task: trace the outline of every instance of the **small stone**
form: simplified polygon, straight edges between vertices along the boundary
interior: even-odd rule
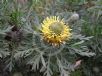
[[[16,72],[12,75],[15,76],[23,76],[21,72]]]

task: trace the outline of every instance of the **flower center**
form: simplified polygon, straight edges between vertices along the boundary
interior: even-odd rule
[[[53,23],[49,26],[49,29],[54,33],[58,35],[60,35],[63,30],[64,29],[62,24],[59,22],[55,22]]]

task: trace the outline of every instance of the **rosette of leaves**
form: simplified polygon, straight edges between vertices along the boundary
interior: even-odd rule
[[[35,70],[33,71],[38,72],[38,76],[39,74],[42,75],[51,76],[56,75],[67,76],[71,73],[69,72],[75,69],[74,64],[77,59],[81,57],[90,57],[96,54],[93,54],[95,53],[90,52],[86,45],[85,46],[85,42],[89,40],[92,37],[86,37],[82,35],[81,35],[80,31],[81,33],[81,23],[82,25],[81,21],[83,20],[75,20],[74,22],[73,15],[70,17],[71,14],[74,14],[72,13],[60,13],[58,14],[57,12],[57,14],[60,18],[64,18],[64,19],[67,25],[68,22],[72,30],[72,36],[70,40],[71,41],[66,41],[66,43],[65,44],[61,44],[58,46],[53,46],[46,42],[45,43],[43,39],[42,38],[42,37],[40,29],[41,28],[40,21],[39,17],[38,17],[36,13],[35,20],[33,23],[35,22],[36,24],[37,25],[31,26],[31,23],[28,24],[24,27],[27,29],[24,30],[30,34],[31,36],[30,40],[31,39],[29,43],[33,44],[26,50],[16,53],[14,57],[17,59],[19,58],[17,57],[24,57],[25,60],[28,65],[31,65],[31,70]],[[66,14],[68,14],[67,18],[66,15]],[[36,23],[37,21],[38,23]],[[32,28],[33,27],[33,30]]]

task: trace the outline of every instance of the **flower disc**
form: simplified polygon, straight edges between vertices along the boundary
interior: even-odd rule
[[[70,29],[71,30],[69,27],[69,26],[66,25],[63,20],[60,20],[59,17],[53,16],[50,17],[48,17],[45,19],[44,20],[42,24],[42,28],[41,29],[43,37],[43,39],[49,43],[51,43],[53,45],[58,45],[65,42],[65,41],[70,39],[71,35]]]

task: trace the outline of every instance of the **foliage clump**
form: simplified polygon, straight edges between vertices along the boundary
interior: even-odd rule
[[[78,72],[81,76],[82,73],[87,76],[92,76],[86,71],[92,69],[90,64],[94,62],[98,57],[99,52],[101,57],[101,37],[102,33],[101,26],[102,11],[100,10],[99,6],[101,6],[98,2],[102,0],[90,1],[92,0],[75,0],[77,1],[71,0],[73,1],[65,0],[33,0],[29,1],[25,0],[1,0],[0,3],[0,67],[1,67],[0,71],[2,72],[1,76],[5,76],[4,74],[6,74],[6,76],[59,76],[70,76],[71,71],[73,73],[72,75],[74,76],[74,73],[72,71],[76,70],[76,69],[82,62],[82,66],[80,66],[81,70],[84,70],[82,71],[78,70],[77,72],[75,71],[76,76]],[[52,34],[53,33],[47,30],[52,29],[52,28],[49,28],[44,27],[45,30],[41,31],[42,26],[42,22],[48,17],[50,18],[51,16],[54,17],[52,20],[53,22],[53,19],[58,22],[59,23],[63,23],[63,26],[66,25],[66,27],[63,27],[62,30],[67,27],[73,30],[70,30],[70,39],[64,42],[57,45],[58,46],[49,44],[52,42],[57,43],[55,39],[57,39],[58,43],[60,42],[61,38],[63,39],[63,37],[60,38],[56,37],[58,36],[57,34],[55,38],[56,30],[58,34],[59,32],[57,31],[62,31],[57,29],[59,26],[56,28],[53,28],[54,29],[54,33]],[[50,38],[48,38],[44,41],[43,37],[42,32],[47,35],[48,33],[49,35],[50,33]],[[49,19],[49,23],[45,20],[43,26],[46,22],[46,26],[52,22]],[[94,67],[93,68],[95,72],[97,69],[96,63]],[[55,19],[57,17],[59,17],[59,20]],[[45,37],[49,37],[49,36],[44,35]],[[93,18],[97,17],[98,18],[94,19]],[[96,10],[95,8],[97,8],[97,12]],[[65,31],[65,33],[69,33]],[[53,37],[53,41],[51,41],[52,39]],[[53,24],[54,26],[55,27],[55,24]],[[67,34],[62,35],[66,35],[67,37]],[[47,39],[50,39],[50,41],[48,40]],[[90,73],[91,75],[91,70]]]

